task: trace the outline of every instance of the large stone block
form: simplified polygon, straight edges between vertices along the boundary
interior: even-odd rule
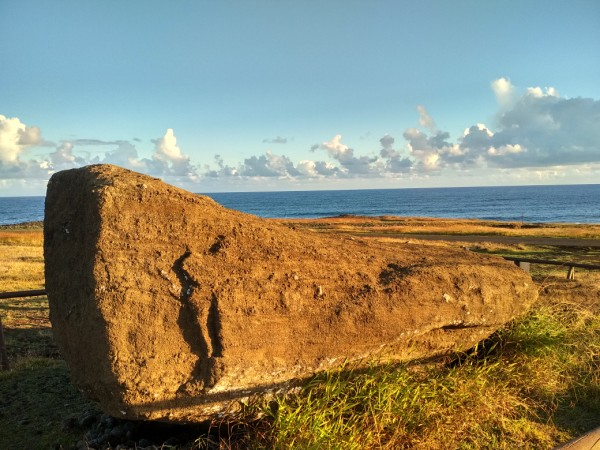
[[[538,295],[530,276],[510,262],[465,251],[414,244],[401,246],[291,229],[275,222],[224,208],[211,199],[170,186],[156,179],[113,166],[98,165],[56,173],[48,184],[44,227],[46,280],[52,326],[59,348],[70,366],[74,381],[109,413],[123,418],[174,421],[201,421],[234,408],[241,398],[286,386],[292,380],[303,379],[320,370],[334,368],[345,361],[379,357],[395,360],[407,360],[467,349],[528,308]]]

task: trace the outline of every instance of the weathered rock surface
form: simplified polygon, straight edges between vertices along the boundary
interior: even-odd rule
[[[113,166],[97,165],[57,173],[49,181],[44,225],[46,281],[53,330],[60,349],[70,366],[74,381],[109,413],[123,418],[174,421],[199,421],[235,408],[241,398],[285,386],[290,380],[308,377],[316,371],[340,365],[343,361],[372,357],[407,360],[469,348],[528,307],[538,295],[529,276],[509,262],[464,251],[418,245],[393,246],[346,237],[323,236],[309,231],[300,231],[222,207],[207,197],[192,194],[152,178]]]

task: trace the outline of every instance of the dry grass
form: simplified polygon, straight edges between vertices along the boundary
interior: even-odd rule
[[[2,291],[8,291],[44,289],[43,254],[41,246],[17,245],[6,245],[0,244],[0,277],[2,280]]]
[[[488,235],[584,238],[600,239],[600,225],[550,224],[537,224],[514,222],[503,222],[461,219],[441,219],[381,216],[380,217],[342,216],[333,218],[311,219],[280,219],[276,221],[298,228],[307,228],[322,232],[367,233],[416,234]]]
[[[44,286],[43,255],[43,237],[41,229],[33,230],[6,230],[0,229],[0,267],[1,291],[8,291],[42,289]]]

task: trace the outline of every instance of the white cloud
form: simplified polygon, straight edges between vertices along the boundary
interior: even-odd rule
[[[365,150],[360,154],[344,141],[341,134],[336,134],[330,139],[311,147],[311,151],[324,150],[332,162],[304,160],[295,165],[289,157],[277,164],[273,153],[247,159],[239,172],[248,176],[255,174],[301,178],[322,177],[347,178],[400,177],[423,177],[431,175],[453,175],[503,169],[541,171],[546,173],[546,168],[580,164],[600,163],[600,102],[592,99],[569,99],[560,97],[556,88],[527,88],[519,95],[516,88],[508,78],[500,78],[492,82],[492,89],[499,102],[499,113],[493,127],[479,122],[466,127],[461,136],[452,141],[448,132],[439,130],[424,106],[417,106],[418,122],[422,129],[411,127],[403,132],[404,141],[399,145],[392,135],[386,134],[379,140],[380,150],[373,156]]]
[[[244,160],[243,166],[239,172],[242,176],[253,177],[294,177],[300,174],[289,157],[280,155],[273,154],[272,152],[268,152],[265,154],[257,157],[253,156]]]
[[[58,166],[71,165],[75,163],[77,158],[73,154],[73,143],[66,141],[61,144],[55,151],[49,155],[52,166]]]
[[[548,87],[544,89],[540,87],[529,87],[526,91],[525,95],[540,98],[546,96],[559,97],[558,91],[554,88],[552,87]]]
[[[124,167],[139,171],[145,171],[147,165],[145,161],[139,159],[137,148],[129,142],[125,141],[119,141],[113,144],[117,146],[106,153],[102,162],[105,163],[112,164]]]
[[[520,97],[516,95],[516,88],[505,77],[492,82],[492,87],[500,103],[500,113],[495,127],[491,128],[481,123],[466,128],[462,136],[454,143],[448,142],[448,134],[428,134],[413,128],[406,129],[404,135],[412,155],[424,170],[439,170],[451,168],[461,170],[473,168],[536,168],[600,162],[600,101],[581,98],[568,99],[560,97],[557,90],[551,86],[546,88],[534,87],[526,89]]]
[[[168,128],[166,131],[164,136],[155,141],[155,152],[153,156],[156,159],[164,161],[180,161],[189,160],[189,158],[182,154],[181,150],[178,146],[176,137],[172,128]]]
[[[569,99],[556,96],[556,90],[549,88],[539,97],[537,89],[535,96],[529,91],[519,99],[513,108],[502,115],[499,122],[499,128],[494,135],[492,144],[496,147],[517,143],[527,150],[504,160],[504,164],[509,166],[532,167],[600,162],[600,101],[591,99],[577,98]]]
[[[508,78],[501,77],[491,82],[492,89],[501,108],[508,108],[513,104],[514,100],[515,92],[515,88],[511,82]]]
[[[323,161],[315,161],[315,168],[318,175],[328,177],[336,177],[342,174],[340,168],[332,163]]]
[[[302,160],[298,162],[297,168],[298,172],[304,176],[309,177],[314,177],[318,176],[317,167],[315,162],[311,160]]]
[[[0,114],[0,179],[5,180],[5,184],[17,182],[20,180],[38,180],[47,178],[48,174],[48,169],[45,162],[32,159],[23,159],[25,150],[32,146],[43,144],[40,128],[27,125],[21,122],[19,118],[9,118]]]
[[[169,178],[184,182],[195,181],[199,176],[189,157],[183,153],[179,147],[173,130],[168,128],[163,137],[153,141],[155,145],[151,158],[139,158],[136,146],[127,141],[104,141],[96,139],[79,139],[71,141],[63,141],[59,145],[51,144],[42,140],[39,128],[26,126],[18,118],[8,119],[4,116],[0,116],[0,177],[13,179],[27,178],[46,179],[53,173],[57,171],[91,164],[102,163],[114,164],[151,175]],[[54,150],[37,159],[22,160],[21,156],[27,147],[55,145]],[[97,148],[106,148],[104,156],[98,155]],[[93,153],[86,150],[91,147],[95,147]]]
[[[488,128],[485,124],[479,123],[475,125],[465,129],[463,133],[463,135],[466,139],[466,136],[470,134],[474,134],[480,132],[484,133],[488,137],[492,137],[494,133],[490,130]]]
[[[321,148],[327,151],[330,157],[338,161],[340,165],[340,170],[335,175],[355,176],[357,175],[364,176],[370,176],[377,175],[381,168],[377,157],[361,156],[355,157],[353,149],[341,142],[342,135],[336,134],[332,139],[321,144]]]
[[[410,155],[415,159],[415,169],[422,172],[429,172],[441,170],[444,166],[444,155],[453,155],[459,153],[458,149],[452,144],[448,142],[449,134],[445,132],[439,131],[430,136],[423,132],[415,128],[407,128],[402,136],[409,142],[407,144]]]
[[[213,166],[203,163],[201,171],[179,146],[173,129],[168,127],[162,137],[152,141],[154,145],[144,151],[141,140],[104,141],[96,139],[79,139],[52,144],[42,139],[40,129],[23,123],[17,118],[10,118],[0,115],[0,178],[6,180],[31,179],[46,180],[53,171],[95,163],[110,163],[164,178],[168,181],[191,186],[198,181],[222,179],[229,185],[263,180],[318,180],[384,179],[397,178],[421,180],[440,175],[450,179],[458,179],[463,176],[478,177],[489,173],[489,179],[526,180],[527,174],[552,179],[567,173],[576,179],[595,180],[600,172],[600,101],[589,98],[563,98],[554,87],[531,87],[519,90],[508,78],[500,78],[491,82],[491,88],[498,101],[496,120],[487,125],[483,123],[467,124],[462,134],[455,139],[450,139],[450,133],[438,129],[434,120],[423,105],[418,105],[416,127],[407,127],[402,134],[404,139],[396,139],[389,133],[377,140],[358,137],[361,147],[358,151],[338,134],[309,148],[315,158],[295,160],[289,155],[268,152],[247,157],[241,161],[226,162],[217,154]],[[291,144],[287,138],[278,136],[262,141],[271,144]],[[29,157],[32,147],[39,149],[36,157]]]
[[[387,134],[380,139],[381,150],[380,151],[380,156],[383,161],[382,174],[388,173],[391,174],[400,174],[409,173],[413,166],[413,162],[409,157],[404,155],[404,152],[394,149],[395,140],[391,135]]]
[[[515,154],[520,153],[526,151],[520,144],[511,145],[513,144],[508,144],[497,148],[493,146],[488,148],[487,153],[493,156],[500,156],[508,154]]]
[[[437,127],[434,120],[427,112],[425,107],[421,105],[417,105],[417,110],[419,114],[419,124],[424,127],[435,133],[437,131]]]
[[[204,176],[211,178],[221,177],[224,178],[237,178],[241,179],[262,178],[297,179],[313,179],[343,175],[343,171],[338,167],[331,163],[323,161],[302,160],[295,164],[290,157],[283,155],[279,155],[269,151],[264,154],[247,158],[242,163],[237,166],[226,165],[220,155],[215,155],[215,160],[218,166],[217,170],[206,168]]]
[[[382,148],[381,153],[384,157],[388,155],[389,153],[394,152],[394,146],[395,140],[392,135],[387,134],[380,138],[380,143]]]
[[[155,140],[155,149],[152,158],[152,162],[150,165],[152,174],[159,174],[193,178],[197,176],[195,168],[191,165],[189,156],[185,155],[178,146],[176,137],[172,128],[168,128],[163,137]]]
[[[343,158],[351,149],[346,145],[341,143],[342,135],[336,134],[331,140],[323,142],[320,147],[324,149],[335,159]]]
[[[0,161],[4,163],[18,163],[20,155],[27,147],[41,143],[41,133],[38,127],[30,127],[21,122],[19,118],[10,118],[0,115]]]

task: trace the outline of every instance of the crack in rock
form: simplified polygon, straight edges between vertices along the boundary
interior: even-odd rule
[[[191,252],[188,248],[182,256],[175,261],[172,267],[174,272],[179,280],[181,286],[179,298],[181,306],[177,322],[182,332],[182,336],[198,359],[193,371],[194,379],[187,382],[183,387],[188,384],[200,385],[201,390],[212,387],[218,380],[221,370],[220,364],[216,359],[222,356],[222,342],[220,317],[218,309],[218,301],[214,292],[209,302],[197,302],[193,300],[194,292],[201,286],[189,273],[184,267],[185,261],[191,256]]]

